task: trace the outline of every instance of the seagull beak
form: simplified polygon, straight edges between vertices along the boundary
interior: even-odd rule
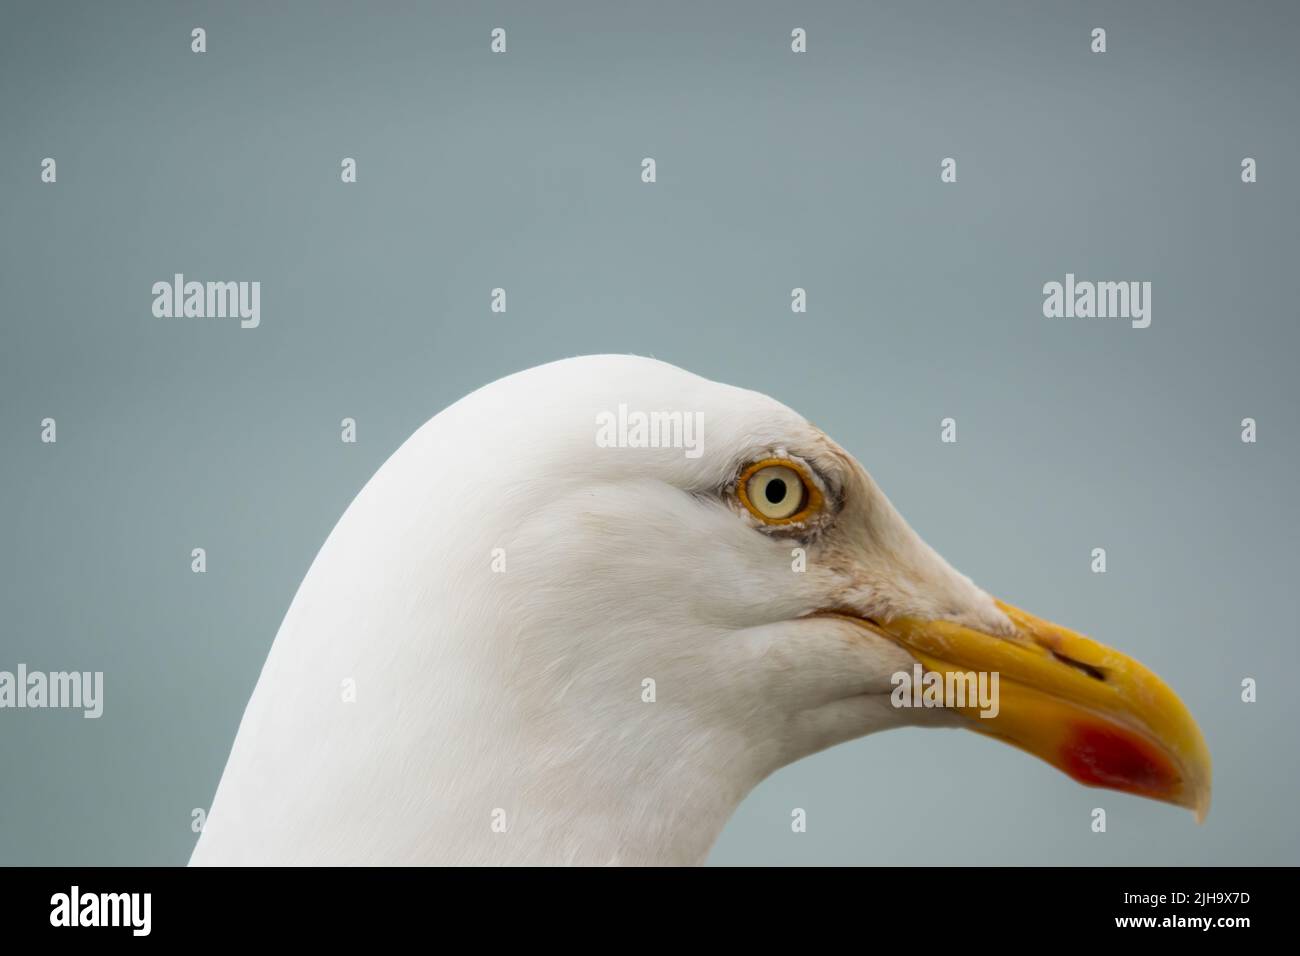
[[[992,636],[951,622],[900,618],[874,627],[906,648],[927,670],[944,676],[944,703],[972,721],[971,729],[1006,741],[1050,763],[1080,783],[1123,791],[1187,807],[1202,821],[1209,809],[1211,790],[1211,758],[1199,728],[1178,696],[1156,675],[1141,664],[1093,640],[998,601],[1017,629],[1013,637]],[[950,681],[947,675],[988,673],[987,686],[998,688],[996,705],[985,708],[957,691],[960,681]]]

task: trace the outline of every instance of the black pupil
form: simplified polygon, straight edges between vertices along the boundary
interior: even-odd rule
[[[768,482],[765,488],[765,496],[770,504],[778,504],[785,499],[787,492],[787,487],[785,481],[778,478],[774,478]]]

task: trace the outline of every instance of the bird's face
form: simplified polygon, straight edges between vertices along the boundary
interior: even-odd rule
[[[577,700],[582,724],[617,725],[632,747],[670,740],[682,749],[734,753],[756,777],[824,747],[888,727],[923,724],[960,726],[1004,740],[1049,762],[1085,784],[1109,787],[1183,805],[1203,816],[1210,797],[1210,760],[1201,734],[1182,703],[1152,672],[1116,651],[994,599],[952,568],[907,525],[857,460],[807,421],[770,398],[685,376],[669,394],[641,394],[638,407],[701,413],[700,448],[690,456],[680,447],[622,447],[580,442],[555,458],[564,468],[532,476],[518,503],[546,488],[547,508],[519,510],[512,540],[520,560],[515,592],[529,595],[527,635],[518,652],[542,684],[523,696],[541,727]],[[586,461],[574,480],[574,456]]]

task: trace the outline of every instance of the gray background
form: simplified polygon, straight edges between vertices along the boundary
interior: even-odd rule
[[[68,711],[0,711],[0,861],[7,863],[183,864],[193,844],[190,809],[208,805],[269,642],[316,550],[363,482],[410,432],[454,399],[499,376],[562,356],[607,351],[651,354],[716,379],[765,391],[800,410],[857,454],[923,536],[991,592],[1120,647],[1153,667],[1183,696],[1204,730],[1215,760],[1215,805],[1204,827],[1172,807],[1082,787],[1019,752],[968,733],[899,730],[843,746],[780,771],[746,800],[712,853],[714,863],[1298,863],[1296,562],[1297,5],[1289,3],[653,3],[5,3],[0,21],[0,309],[0,668],[105,670],[106,712],[97,722]],[[152,317],[150,285],[180,271],[196,279],[262,280],[262,325]],[[1153,281],[1153,324],[1043,318],[1041,286],[1070,270],[1081,278]],[[808,288],[810,313],[791,315],[791,287]],[[958,419],[959,444],[938,442],[941,417]],[[488,53],[492,27],[508,29],[509,53]],[[1089,53],[1091,27],[1108,29],[1109,53]],[[359,183],[339,183],[341,157],[358,159]],[[1089,832],[1091,807],[1108,808],[1109,833]],[[1238,440],[1243,416],[1259,419],[1258,445]],[[1259,703],[1239,702],[1242,677],[1259,679]],[[509,313],[489,312],[491,287],[508,289]],[[1240,183],[1241,157],[1258,159],[1260,182]],[[358,419],[359,444],[339,442],[342,417]],[[1092,547],[1108,548],[1109,573],[1089,572]],[[58,419],[58,444],[39,443],[42,417]],[[809,53],[789,52],[792,27],[809,30]],[[190,53],[191,27],[207,28],[209,53]],[[641,157],[657,158],[659,183],[640,183]],[[938,182],[942,157],[958,159],[958,183]],[[190,573],[194,546],[208,549],[209,573]],[[38,180],[44,156],[57,158],[58,184]],[[793,806],[808,810],[808,833],[790,832]]]

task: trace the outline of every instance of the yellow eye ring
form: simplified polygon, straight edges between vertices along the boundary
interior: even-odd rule
[[[749,512],[765,524],[777,526],[801,523],[821,510],[825,499],[805,466],[790,459],[769,458],[752,463],[744,469],[737,480],[736,491],[737,497]]]

